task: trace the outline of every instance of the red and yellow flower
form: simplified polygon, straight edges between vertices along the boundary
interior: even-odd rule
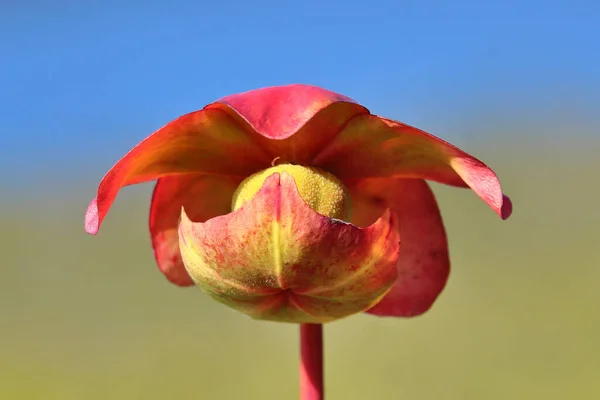
[[[457,187],[469,187],[505,220],[513,210],[509,199],[502,192],[497,176],[485,164],[446,142],[416,128],[371,114],[369,110],[344,96],[314,86],[290,85],[260,89],[226,97],[173,121],[143,140],[112,167],[99,185],[97,195],[86,210],[85,231],[95,235],[121,187],[157,179],[151,203],[149,225],[156,262],[169,281],[181,286],[197,285],[213,298],[255,318],[297,323],[323,323],[361,312],[385,316],[415,316],[429,309],[445,285],[449,272],[447,239],[436,201],[426,179]]]

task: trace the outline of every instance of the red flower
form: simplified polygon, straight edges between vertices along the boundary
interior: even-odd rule
[[[97,195],[87,210],[85,225],[87,233],[96,234],[120,187],[157,179],[150,210],[150,233],[158,267],[172,283],[182,286],[197,284],[212,297],[256,318],[305,323],[322,323],[362,311],[385,316],[415,316],[428,310],[444,287],[449,271],[447,239],[436,201],[425,179],[471,189],[505,220],[513,209],[493,171],[480,161],[440,139],[399,122],[376,116],[349,98],[314,86],[293,85],[266,88],[230,96],[176,119],[146,138],[115,164],[99,184]]]

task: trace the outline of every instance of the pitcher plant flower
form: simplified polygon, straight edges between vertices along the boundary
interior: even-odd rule
[[[428,311],[446,284],[450,268],[447,239],[438,206],[427,180],[457,187],[470,188],[504,220],[513,212],[511,202],[502,192],[498,177],[484,163],[445,141],[406,124],[371,114],[368,109],[347,97],[315,86],[297,84],[264,88],[222,98],[198,110],[175,119],[140,142],[111,168],[98,186],[97,195],[87,208],[85,230],[95,235],[122,186],[157,180],[150,205],[149,228],[157,265],[169,281],[180,286],[196,285],[217,301],[257,319],[301,324],[302,371],[301,388],[303,399],[322,399],[321,324],[362,312],[379,316],[412,317]]]

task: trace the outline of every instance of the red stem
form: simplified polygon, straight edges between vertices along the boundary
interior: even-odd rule
[[[300,400],[324,400],[323,362],[323,338],[322,325],[318,324],[300,324],[300,350],[301,354],[300,377]]]

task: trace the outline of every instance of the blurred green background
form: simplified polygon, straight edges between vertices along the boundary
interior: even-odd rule
[[[255,321],[213,302],[198,289],[179,289],[166,281],[155,266],[146,227],[151,185],[123,189],[97,237],[84,234],[83,215],[101,177],[131,146],[168,121],[226,95],[260,87],[300,82],[318,85],[354,98],[377,114],[395,118],[443,137],[491,165],[514,204],[514,216],[503,222],[470,191],[434,185],[448,231],[453,268],[448,285],[430,312],[414,319],[384,319],[362,314],[325,326],[327,399],[438,400],[527,400],[600,399],[600,188],[600,70],[600,3],[530,0],[493,2],[382,0],[373,4],[349,0],[279,2],[274,0],[214,2],[114,0],[95,2],[56,0],[0,3],[0,400],[33,400],[296,399],[298,391],[298,327]]]
[[[435,185],[450,239],[453,270],[447,288],[429,313],[413,319],[386,319],[358,315],[326,326],[326,370],[329,399],[600,399],[599,371],[600,299],[598,180],[600,143],[597,122],[559,113],[542,120],[478,120],[461,126],[467,138],[458,144],[487,161],[499,174],[516,207],[512,218],[503,222],[470,191]],[[0,353],[0,399],[266,399],[297,398],[297,326],[254,321],[209,300],[200,290],[172,287],[154,266],[146,226],[150,185],[124,189],[97,238],[83,234],[83,213],[96,184],[95,180],[71,186],[67,183],[47,185],[37,196],[3,203],[0,213],[0,233],[3,244],[0,301],[3,306]]]

